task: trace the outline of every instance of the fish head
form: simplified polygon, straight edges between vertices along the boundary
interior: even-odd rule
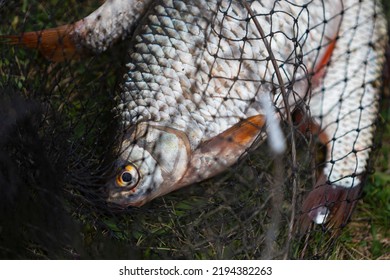
[[[107,184],[108,194],[108,202],[123,208],[130,206],[141,206],[153,199],[177,189],[180,185],[180,180],[186,171],[190,155],[190,148],[187,136],[184,132],[171,128],[151,123],[144,122],[138,124],[132,132],[122,140],[119,156],[114,165],[114,173],[109,180]]]

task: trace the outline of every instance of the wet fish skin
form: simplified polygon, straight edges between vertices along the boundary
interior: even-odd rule
[[[252,20],[248,26],[243,24],[249,15],[240,1],[158,1],[134,35],[130,52],[130,61],[118,108],[124,127],[136,127],[136,132],[121,147],[120,164],[133,163],[139,167],[144,177],[131,192],[109,183],[109,201],[124,206],[139,206],[157,197],[189,184],[206,179],[224,170],[238,159],[254,141],[257,136],[266,138],[264,107],[260,99],[261,95],[274,93],[271,97],[282,116],[286,110],[276,78],[263,42]],[[368,1],[345,0],[341,1],[313,1],[304,8],[284,1],[253,1],[250,6],[269,37],[275,57],[281,69],[283,83],[293,83],[294,93],[289,96],[288,105],[292,111],[295,105],[309,100],[312,121],[320,138],[328,148],[326,165],[313,190],[303,204],[303,225],[312,222],[330,224],[338,227],[347,221],[361,190],[361,178],[365,173],[374,131],[374,124],[377,112],[378,89],[375,85],[380,79],[386,41],[386,24],[377,2]],[[119,163],[117,177],[122,174]],[[272,13],[272,26],[269,18]]]
[[[292,111],[301,104],[309,104],[311,118],[306,126],[316,133],[328,149],[323,173],[318,179],[314,190],[306,197],[302,208],[304,229],[311,221],[337,226],[343,225],[349,218],[360,192],[375,129],[374,122],[377,115],[381,69],[384,63],[384,50],[387,39],[386,24],[377,1],[362,0],[310,1],[301,0],[293,2],[268,0],[248,2],[252,11],[267,35],[265,39],[261,37],[253,19],[248,21],[248,12],[240,1],[215,0],[207,1],[172,0],[142,1],[109,0],[88,17],[73,24],[39,32],[27,33],[21,36],[0,36],[15,44],[23,44],[33,48],[38,46],[51,60],[64,60],[86,51],[101,52],[119,40],[131,35],[129,54],[128,72],[125,77],[117,111],[126,132],[119,147],[120,156],[116,163],[116,172],[108,183],[109,201],[123,207],[140,206],[153,199],[189,184],[203,180],[223,171],[237,160],[254,142],[257,137],[266,138],[269,127],[265,100],[272,100],[281,117],[285,118],[286,108],[281,95],[280,83],[293,90],[288,97],[287,107]],[[281,74],[282,82],[277,79],[263,40],[269,41]]]
[[[345,10],[339,32],[336,47],[333,52],[330,65],[326,66],[326,73],[317,87],[313,89],[310,105],[310,114],[321,128],[321,133],[327,138],[324,142],[327,148],[326,161],[322,175],[318,179],[315,190],[307,196],[302,209],[312,219],[320,224],[328,221],[329,225],[335,227],[343,227],[348,221],[361,192],[370,154],[372,148],[378,110],[378,104],[380,97],[382,68],[385,62],[385,51],[387,44],[387,24],[378,1],[344,1]]]
[[[121,176],[121,167],[127,163],[135,164],[140,169],[145,181],[140,181],[135,189],[131,184],[131,191],[117,186],[114,179],[108,185],[110,192],[109,201],[124,206],[140,206],[156,197],[167,193],[186,185],[206,179],[224,170],[240,157],[259,135],[264,138],[264,110],[260,96],[269,94],[281,113],[285,112],[280,90],[274,86],[277,82],[264,43],[253,21],[247,24],[248,12],[239,1],[166,1],[156,2],[136,31],[131,41],[129,70],[126,76],[118,108],[124,127],[135,129],[129,138],[124,140],[118,165],[119,172],[116,176]],[[303,64],[314,70],[335,36],[341,18],[339,5],[327,4],[328,9],[325,13],[318,8],[323,6],[321,2],[307,7],[310,13],[302,13],[302,8],[287,2],[254,1],[251,5],[267,34],[280,28],[281,32],[275,32],[272,37],[273,51],[278,62],[283,62],[282,70],[284,81],[295,79],[305,81],[307,74],[299,65]],[[290,99],[291,107],[307,95],[306,83],[296,82],[297,89]],[[181,149],[166,149],[165,146],[175,146],[175,143],[184,143]],[[271,8],[275,10],[273,21],[267,20]],[[299,18],[299,29],[293,24],[294,18]],[[300,49],[302,53],[296,53],[297,43],[301,44]],[[326,16],[328,24],[323,24]],[[291,16],[285,17],[287,11]]]
[[[151,0],[107,0],[95,11],[85,18],[75,23],[73,34],[75,42],[85,48],[95,53],[99,53],[103,52],[117,42],[126,38],[134,31],[135,27],[153,1]]]
[[[37,31],[28,32],[18,35],[0,35],[0,42],[16,45],[21,45],[29,48],[38,49],[47,59],[57,62],[76,58],[90,53],[95,54],[103,52],[113,45],[117,42],[126,38],[132,34],[138,22],[142,17],[153,0],[107,0],[96,10],[86,17],[74,23],[68,24],[53,28]]]

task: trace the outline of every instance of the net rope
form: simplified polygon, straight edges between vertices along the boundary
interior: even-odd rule
[[[218,8],[218,13],[212,13],[208,23],[211,32],[204,40],[216,40],[217,44],[208,50],[212,68],[206,77],[210,86],[230,89],[224,98],[216,92],[214,98],[221,100],[216,108],[210,108],[203,132],[211,137],[218,134],[213,123],[229,124],[229,117],[244,121],[251,109],[268,103],[260,100],[261,92],[269,92],[279,119],[274,120],[284,138],[285,150],[281,153],[275,153],[265,134],[272,134],[265,127],[244,155],[240,155],[235,164],[216,176],[155,199],[139,208],[120,209],[108,205],[105,183],[117,156],[118,146],[128,134],[123,134],[124,128],[133,127],[147,113],[154,119],[153,113],[140,111],[130,119],[118,117],[118,102],[123,104],[123,74],[128,71],[127,64],[130,37],[104,53],[61,63],[50,63],[37,52],[2,44],[0,50],[0,136],[0,258],[36,258],[171,259],[291,259],[336,258],[339,229],[313,224],[303,233],[297,232],[297,223],[302,215],[302,205],[305,198],[315,185],[324,167],[331,175],[338,162],[351,162],[356,164],[354,172],[337,177],[329,176],[324,184],[341,182],[350,186],[372,172],[371,163],[361,166],[356,159],[359,153],[375,154],[377,139],[372,140],[366,147],[359,147],[358,136],[372,133],[377,123],[375,111],[366,119],[365,110],[370,110],[379,99],[369,100],[362,95],[358,109],[343,111],[341,104],[351,102],[349,94],[379,90],[380,81],[373,82],[370,61],[377,59],[369,47],[358,68],[352,68],[355,51],[367,44],[376,45],[382,39],[361,27],[360,17],[376,22],[379,17],[379,4],[371,11],[362,11],[360,7],[364,1],[357,1],[324,21],[312,20],[312,1],[266,1],[270,7],[261,9],[250,1],[212,1]],[[54,27],[81,19],[98,7],[98,1],[75,1],[0,1],[0,35],[8,35]],[[343,16],[356,23],[339,34],[337,40],[349,38],[345,48],[334,52],[331,59],[344,67],[336,71],[326,63],[315,69],[332,41],[328,36],[329,26],[338,28]],[[295,119],[296,114],[316,118],[323,129],[328,127],[336,134],[328,136],[327,148],[336,150],[327,157],[326,147],[319,142],[319,137]],[[352,150],[337,154],[336,141],[351,141],[356,144],[344,146]],[[236,91],[243,84],[259,94],[249,98]],[[220,113],[233,104],[241,106],[232,117]],[[325,102],[327,92],[339,92],[329,106],[316,105]],[[237,27],[247,23],[247,29],[225,30],[226,21]],[[262,53],[253,58],[246,48],[260,48]],[[345,127],[343,119],[357,120],[357,127]],[[283,43],[292,51],[287,53],[274,46]],[[259,67],[264,67],[264,76],[251,75]],[[312,32],[317,32],[322,40],[310,41]],[[178,122],[179,118],[174,114],[167,117],[171,122]],[[364,31],[372,36],[362,39],[357,37]],[[225,65],[225,73],[217,70]],[[335,116],[330,122],[327,118],[330,114]],[[281,18],[287,18],[285,23],[279,22]],[[255,21],[260,23],[261,33]],[[154,106],[151,101],[147,110]],[[198,111],[200,105],[191,109]]]

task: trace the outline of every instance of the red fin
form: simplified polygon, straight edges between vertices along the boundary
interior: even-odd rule
[[[343,228],[348,222],[355,207],[357,201],[360,197],[362,188],[361,185],[351,188],[346,188],[328,184],[326,181],[325,176],[322,175],[318,181],[315,188],[308,195],[305,199],[302,206],[301,216],[298,223],[299,227],[299,232],[303,233],[307,231],[312,223],[314,222],[318,224],[324,224],[326,228],[331,228],[335,230]]]
[[[331,59],[334,50],[336,45],[337,40],[336,38],[332,40],[331,40],[329,44],[326,48],[325,52],[322,57],[321,59],[316,65],[314,69],[314,73],[311,81],[313,86],[316,87],[319,83],[324,74],[326,66],[327,66]]]
[[[265,119],[263,115],[256,115],[242,121],[232,127],[219,135],[214,140],[218,139],[227,142],[231,143],[234,145],[246,146],[253,142],[263,127],[265,123]]]
[[[309,118],[303,111],[302,109],[298,108],[293,111],[292,115],[294,123],[294,125],[296,125],[298,130],[304,135],[309,132],[310,132],[311,135],[315,135],[319,138],[318,139],[323,145],[327,146],[330,141],[330,139],[326,133],[321,129],[320,125],[316,123],[313,119]]]
[[[37,49],[49,60],[58,62],[75,58],[79,56],[79,52],[74,41],[72,37],[74,26],[73,24],[69,25],[65,25],[54,28],[44,30],[40,31],[36,31],[24,33],[20,35],[10,35],[0,36],[0,40],[7,44],[14,45],[21,45],[28,48]]]
[[[259,134],[265,123],[265,117],[262,115],[256,115],[243,120],[218,135],[203,143],[201,147],[202,152],[209,151],[217,151],[219,152],[214,152],[216,155],[220,153],[231,153],[235,151],[240,150],[243,148],[248,148],[253,142]]]
[[[334,185],[328,183],[324,174],[321,174],[318,179],[313,190],[308,194],[303,203],[301,210],[302,212],[297,224],[299,233],[306,233],[313,223],[324,225],[327,229],[331,228],[335,230],[335,234],[340,229],[346,225],[350,218],[356,203],[360,196],[362,188],[362,184],[352,188],[347,188]],[[297,126],[298,130],[305,134],[308,132],[317,135],[319,140],[323,145],[328,146],[330,142],[328,135],[321,128],[321,127],[305,114],[304,111],[298,108],[293,113],[294,124]]]
[[[234,163],[239,156],[244,153],[247,148],[249,148],[259,134],[265,123],[265,117],[262,115],[256,115],[243,120],[233,126],[225,131],[205,142],[201,144],[197,151],[201,155],[207,154],[209,156],[213,156],[222,158],[229,159],[230,164],[229,165]]]
[[[193,153],[186,173],[179,183],[180,186],[184,186],[192,183],[201,181],[217,174],[221,172],[231,165],[235,163],[239,158],[250,146],[256,139],[264,126],[265,122],[265,117],[262,115],[257,115],[241,121],[230,128],[200,145]]]

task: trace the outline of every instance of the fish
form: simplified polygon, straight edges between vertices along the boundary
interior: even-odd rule
[[[311,219],[303,220],[303,228],[307,228],[307,223],[311,220],[318,224],[328,223],[327,227],[343,228],[349,220],[357,202],[360,197],[369,162],[369,156],[374,144],[373,139],[375,133],[382,82],[382,69],[385,63],[385,53],[388,41],[386,21],[381,13],[381,7],[379,1],[343,1],[344,8],[343,19],[337,36],[338,40],[332,53],[332,61],[327,67],[321,81],[313,91],[309,105],[312,118],[320,128],[320,133],[327,150],[326,159],[322,173],[317,180],[314,190],[308,195],[303,203],[302,210]]]
[[[185,186],[210,178],[227,169],[254,144],[255,140],[266,136],[266,107],[275,106],[283,113],[298,100],[302,100],[307,90],[291,95],[286,107],[272,69],[265,42],[253,20],[246,20],[252,16],[242,1],[159,1],[147,13],[132,37],[130,51],[130,60],[118,107],[124,128],[129,128],[129,132],[123,139],[117,164],[118,172],[116,177],[108,183],[109,201],[121,206],[141,206],[153,199]],[[340,19],[336,9],[329,12],[330,24],[323,24],[323,13],[302,17],[300,28],[295,30],[293,20],[303,10],[287,2],[262,2],[254,1],[249,8],[263,24],[267,35],[276,29],[270,43],[279,47],[272,51],[276,61],[284,61],[282,80],[302,79],[297,84],[304,89],[307,73],[297,66],[296,45],[290,38],[306,41],[302,46],[304,54],[318,47],[318,41],[323,40],[324,47],[310,56],[304,56],[305,64],[314,66],[331,43],[331,39],[323,39],[325,33],[330,38]],[[292,16],[288,18],[276,16],[266,21],[272,9],[289,12]],[[306,30],[311,28],[310,21],[316,26],[309,36],[318,37],[311,41],[307,40]],[[283,32],[276,31],[283,27]]]
[[[59,62],[67,60],[74,59],[90,54],[98,54],[103,52],[111,47],[117,42],[127,38],[134,30],[140,18],[147,8],[152,2],[152,0],[107,0],[97,9],[85,18],[71,24],[67,24],[56,27],[43,30],[27,32],[19,35],[4,35],[0,36],[0,40],[10,45],[17,45],[39,50],[42,55],[52,62]]]
[[[123,132],[116,149],[118,156],[106,184],[109,203],[124,208],[141,206],[154,199],[186,186],[208,179],[224,171],[268,138],[273,151],[279,155],[284,152],[286,143],[279,125],[281,121],[294,122],[302,132],[311,131],[327,149],[322,170],[313,189],[304,199],[298,223],[305,230],[313,223],[338,228],[347,223],[361,193],[373,140],[380,96],[381,70],[385,62],[385,48],[387,40],[386,22],[379,1],[363,0],[309,0],[288,1],[260,0],[249,1],[215,0],[169,0],[139,1],[109,0],[89,16],[75,23],[37,32],[29,32],[18,36],[2,35],[0,40],[39,49],[45,56],[54,61],[61,61],[87,53],[101,53],[119,40],[128,40],[127,71],[117,98],[116,112]]]

